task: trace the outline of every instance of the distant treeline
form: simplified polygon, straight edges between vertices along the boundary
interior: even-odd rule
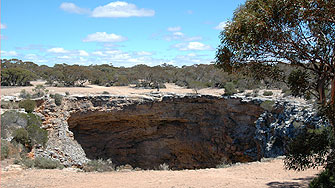
[[[264,67],[264,65],[247,66],[241,71],[230,74],[217,67],[213,64],[203,64],[188,66],[177,67],[172,65],[165,64],[151,67],[143,64],[134,66],[129,68],[121,67],[115,67],[108,64],[83,66],[79,65],[56,64],[52,67],[44,65],[38,65],[32,62],[26,62],[16,59],[3,59],[1,62],[1,86],[25,86],[30,85],[30,81],[41,79],[46,80],[49,85],[63,87],[84,86],[84,83],[88,82],[91,84],[103,86],[126,86],[132,84],[138,87],[155,88],[160,87],[164,87],[164,83],[174,83],[179,86],[197,89],[208,87],[224,88],[229,82],[229,86],[233,85],[236,89],[240,90],[260,88],[281,88],[285,86],[285,81],[292,70],[288,65],[280,65]]]

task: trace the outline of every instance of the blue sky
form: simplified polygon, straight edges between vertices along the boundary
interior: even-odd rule
[[[232,18],[234,10],[246,0],[208,0],[204,1],[184,0],[136,0],[122,1],[100,0],[74,0],[70,1],[48,0],[1,0],[1,58],[16,58],[50,66],[61,63],[86,65],[111,63],[115,66],[123,66],[127,67],[139,64],[146,64],[152,66],[166,63],[178,66],[205,63],[210,63],[215,58],[215,50],[219,43],[219,32],[226,21]]]

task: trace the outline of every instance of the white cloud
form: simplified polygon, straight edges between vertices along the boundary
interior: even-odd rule
[[[215,26],[214,29],[219,30],[223,30],[228,23],[227,21],[223,21],[225,22],[220,22],[218,26],[217,24],[216,28]]]
[[[84,50],[80,50],[78,51],[80,56],[89,56],[89,54]]]
[[[68,51],[63,48],[50,48],[52,49],[48,49],[47,51],[53,53],[69,53],[69,51]]]
[[[136,54],[140,56],[149,56],[153,54],[151,52],[141,51],[136,53]]]
[[[77,6],[73,3],[72,3],[65,2],[61,4],[60,7],[63,10],[70,13],[81,14],[89,14],[90,12],[90,10],[89,9],[81,8]]]
[[[174,32],[182,30],[181,29],[181,27],[179,26],[175,27],[170,27],[169,26],[168,31]]]
[[[1,56],[16,56],[19,54],[15,51],[1,51]]]
[[[112,2],[106,5],[97,7],[93,10],[91,16],[94,17],[115,17],[113,18],[122,17],[133,17],[133,16],[137,17],[141,17],[154,16],[156,11],[148,9],[142,9],[144,8],[139,9],[136,5],[121,1],[115,1],[117,2]]]
[[[177,48],[182,51],[188,51],[192,50],[201,51],[208,50],[212,50],[212,47],[199,42],[190,42],[188,43],[180,43],[173,46],[175,48]]]
[[[63,59],[71,59],[71,57],[69,56],[59,56],[56,58]]]
[[[94,55],[101,56],[107,56],[101,51],[96,51],[91,53]]]
[[[113,34],[114,33],[109,34],[105,32],[95,32],[97,33],[90,34],[82,41],[87,42],[121,42],[127,40],[127,38],[119,35]]]
[[[4,24],[0,24],[0,29],[6,29],[8,27]]]

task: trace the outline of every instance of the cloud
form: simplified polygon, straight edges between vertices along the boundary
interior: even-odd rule
[[[68,51],[63,48],[50,48],[52,49],[48,49],[47,52],[56,53],[69,53],[69,51]]]
[[[92,11],[91,16],[94,17],[110,17],[114,18],[123,17],[134,17],[132,16],[139,17],[143,17],[154,16],[156,11],[148,9],[142,9],[144,8],[139,9],[136,5],[121,1],[115,1],[117,2],[112,2],[106,5],[97,7]]]
[[[171,47],[176,48],[182,51],[199,51],[210,50],[214,49],[209,45],[206,45],[202,43],[198,42],[190,42],[186,43],[182,43],[176,44],[173,46]]]
[[[140,56],[150,56],[153,54],[151,52],[142,51],[135,53]]]
[[[61,4],[60,7],[63,10],[70,13],[81,14],[89,14],[90,12],[90,10],[89,9],[81,8],[77,6],[73,3],[72,3],[65,2]]]
[[[127,38],[119,35],[113,34],[114,33],[109,34],[105,32],[95,32],[97,33],[90,34],[82,41],[85,42],[121,42],[127,40]]]
[[[1,53],[2,58],[4,56],[16,56],[19,54],[15,51],[0,51]]]
[[[68,56],[64,55],[66,56],[59,56],[56,58],[63,59],[72,59],[70,58],[72,57]]]
[[[0,29],[6,29],[8,27],[4,24],[0,24]]]
[[[78,53],[79,51],[79,56],[89,56],[89,54],[84,50],[79,50]]]
[[[220,22],[218,26],[217,24],[216,28],[215,26],[214,29],[219,30],[223,30],[228,23],[227,21],[223,21],[225,22]]]
[[[101,51],[96,51],[91,53],[94,55],[101,56],[107,56]]]
[[[168,30],[169,31],[171,32],[167,35],[163,36],[164,39],[168,41],[176,40],[183,41],[193,41],[202,40],[202,37],[198,36],[190,37],[186,36],[182,31],[181,33],[181,27],[177,26],[179,27],[169,27]]]
[[[181,27],[179,26],[175,27],[170,27],[169,26],[168,31],[173,32],[180,31],[181,29]]]

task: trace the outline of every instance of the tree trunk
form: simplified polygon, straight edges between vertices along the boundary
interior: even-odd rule
[[[333,77],[331,81],[331,101],[330,101],[332,105],[335,105],[335,77]]]
[[[321,79],[318,79],[317,84],[317,89],[319,96],[319,103],[323,105],[327,104],[326,103],[325,88],[325,81],[322,77]]]

